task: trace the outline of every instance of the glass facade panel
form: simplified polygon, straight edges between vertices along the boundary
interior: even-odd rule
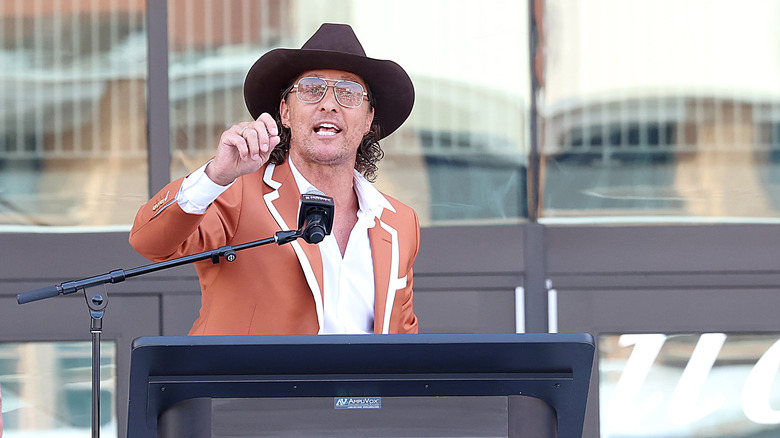
[[[243,83],[248,70],[260,54],[290,39],[291,20],[289,16],[290,0],[230,0],[222,1],[200,0],[168,0],[169,60],[169,89],[171,128],[172,179],[180,177],[202,165],[212,157],[221,133],[232,124],[249,119],[243,96]]]
[[[386,155],[380,164],[376,187],[416,208],[423,225],[506,223],[516,223],[527,216],[526,195],[530,82],[528,68],[528,4],[509,0],[492,0],[480,3],[479,12],[490,15],[490,26],[475,26],[472,15],[463,12],[475,9],[473,2],[462,0],[443,3],[435,0],[386,2],[382,0],[329,2],[321,1],[263,0],[193,1],[169,0],[169,11],[172,178],[177,178],[199,167],[213,155],[222,130],[249,117],[243,98],[243,81],[249,68],[262,53],[277,47],[298,48],[324,22],[350,22],[370,57],[395,60],[408,71],[416,87],[416,102],[411,117],[402,128],[381,142]]]
[[[7,438],[83,437],[89,435],[91,428],[91,342],[24,342],[24,343],[0,343],[0,386],[2,390],[2,415],[4,422],[3,436]],[[116,374],[116,350],[114,342],[104,341],[101,345],[101,436],[117,437]]]
[[[780,337],[777,333],[767,334],[735,333],[706,333],[702,334],[641,334],[601,335],[599,341],[599,385],[601,438],[624,438],[633,437],[654,438],[682,437],[739,438],[777,436],[780,431],[780,384],[777,377],[780,360]]]
[[[0,1],[0,110],[0,230],[26,229],[30,226],[39,227],[112,227],[131,223],[138,205],[147,198],[146,129],[146,37],[143,0],[75,1]]]
[[[597,0],[584,3],[561,0],[539,2],[544,7],[544,75],[540,106],[542,130],[541,149],[543,156],[543,214],[547,223],[602,221],[773,221],[780,207],[779,174],[780,90],[780,2],[756,0],[752,1]]]

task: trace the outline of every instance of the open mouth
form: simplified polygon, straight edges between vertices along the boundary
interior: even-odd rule
[[[341,132],[341,129],[334,124],[325,122],[316,125],[313,130],[316,134],[321,135],[330,136],[335,135]]]

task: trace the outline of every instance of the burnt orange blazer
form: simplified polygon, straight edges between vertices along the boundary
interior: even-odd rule
[[[319,248],[300,239],[281,246],[272,244],[239,251],[234,262],[221,261],[214,265],[210,260],[195,262],[202,292],[201,313],[188,334],[196,335],[318,334],[323,326],[323,268]],[[183,178],[168,184],[137,213],[129,238],[130,244],[141,254],[153,261],[161,261],[214,249],[227,245],[235,245],[272,237],[276,231],[297,229],[297,216],[300,193],[288,162],[278,165],[268,164],[256,172],[241,177],[212,204],[204,214],[188,214],[181,209],[175,199]],[[386,195],[395,212],[386,208],[369,232],[374,271],[375,305],[374,333],[417,333],[418,325],[413,309],[413,265],[419,249],[420,230],[417,215],[411,208]]]

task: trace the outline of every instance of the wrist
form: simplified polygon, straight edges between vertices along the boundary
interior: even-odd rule
[[[210,161],[207,165],[204,172],[209,179],[216,184],[223,186],[227,186],[234,182],[235,178],[231,179],[222,177],[213,170]]]

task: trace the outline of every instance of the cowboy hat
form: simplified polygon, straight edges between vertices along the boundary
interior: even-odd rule
[[[402,67],[390,60],[381,60],[367,57],[353,30],[349,25],[324,23],[300,49],[274,49],[261,56],[248,71],[244,86],[244,95],[246,104],[251,116],[255,119],[265,112],[273,115],[278,113],[282,93],[304,71],[319,69],[331,69],[351,72],[359,76],[366,82],[375,103],[375,121],[380,127],[380,138],[384,138],[397,129],[408,117],[412,109],[414,101],[414,88],[411,80]]]

